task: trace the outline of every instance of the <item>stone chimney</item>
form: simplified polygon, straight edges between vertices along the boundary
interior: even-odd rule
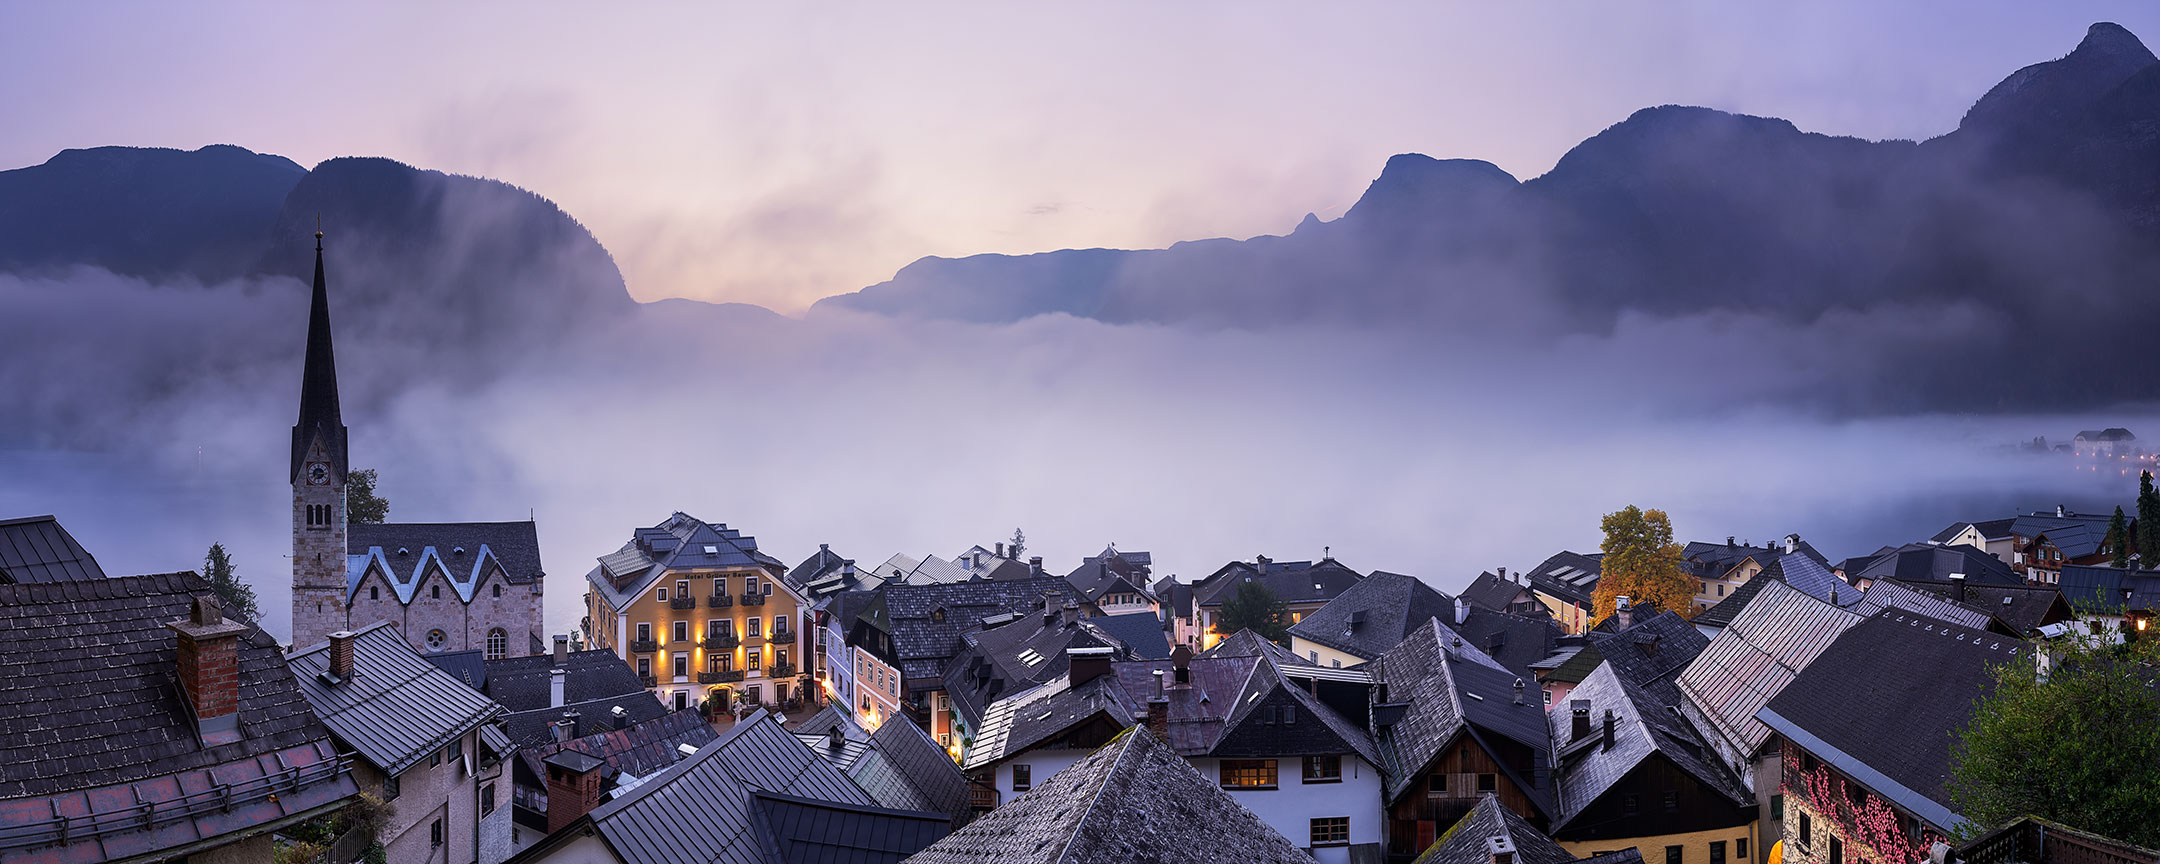
[[[1787,554],[1796,554],[1798,551],[1800,540],[1799,534],[1787,534],[1784,540],[1784,552]]]
[[[1063,603],[1060,609],[1060,616],[1062,624],[1067,627],[1076,626],[1080,618],[1080,609],[1077,603],[1069,599]]]
[[[567,635],[555,635],[553,639],[553,651],[552,664],[554,668],[566,668],[569,650],[569,639]]]
[[[1043,572],[1043,558],[1040,556],[1031,556],[1029,560],[1029,566],[1031,574],[1040,576]]]
[[[1515,854],[1515,846],[1507,835],[1502,834],[1488,837],[1486,843],[1490,859],[1490,864],[1512,864]]]
[[[574,750],[563,750],[546,758],[547,778],[547,820],[549,833],[554,833],[574,822],[597,806],[606,769],[605,761]]]
[[[1524,705],[1524,694],[1526,687],[1525,681],[1520,676],[1514,679],[1512,687],[1513,691],[1513,705]]]
[[[1626,595],[1621,595],[1615,598],[1615,625],[1617,630],[1623,631],[1630,628],[1632,624],[1631,598]]]
[[[562,708],[566,703],[566,689],[567,669],[559,667],[550,670],[550,708]]]
[[[1256,569],[1263,572],[1271,562],[1270,557],[1263,555],[1255,555]]]
[[[829,749],[837,751],[843,748],[845,744],[845,734],[840,724],[836,722],[828,731],[826,743]]]
[[[579,715],[574,709],[563,712],[558,718],[550,724],[553,728],[554,740],[559,744],[565,744],[572,740],[576,737],[576,728]]]
[[[1000,541],[995,544],[995,558],[1004,559],[1006,555],[1004,542]]]
[[[1454,624],[1458,626],[1464,624],[1469,616],[1471,604],[1467,597],[1457,596],[1454,600]]]
[[[1159,669],[1152,672],[1155,684],[1153,694],[1148,701],[1146,720],[1149,731],[1159,739],[1168,744],[1169,703],[1164,683],[1164,670]]]
[[[177,678],[189,707],[193,712],[195,729],[205,747],[240,741],[242,737],[238,727],[238,649],[240,636],[249,631],[249,626],[224,619],[218,599],[210,596],[195,596],[192,601],[190,616],[165,624],[177,633]]]
[[[329,634],[329,655],[326,673],[328,683],[335,684],[350,680],[354,675],[356,634],[346,630],[340,630]]]
[[[1963,603],[1966,599],[1965,589],[1967,575],[1963,573],[1949,573],[1948,578],[1951,584],[1952,600]]]
[[[607,731],[616,731],[626,728],[628,724],[626,709],[618,705],[610,709]]]

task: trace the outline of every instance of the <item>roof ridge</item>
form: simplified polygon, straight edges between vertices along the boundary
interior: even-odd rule
[[[1118,746],[1123,748],[1113,759],[1108,771],[1102,772],[1101,778],[1090,795],[1088,804],[1075,822],[1075,828],[1085,825],[1099,803],[1113,778],[1130,776],[1129,770],[1122,770],[1124,760],[1131,754],[1138,735],[1148,734],[1138,726],[1128,728],[1111,739],[1104,747]],[[1078,830],[1069,832],[1057,856],[1051,860],[1055,862],[1063,862],[1068,858],[1080,834]]]
[[[286,655],[288,662],[292,659],[318,651],[327,649],[331,643],[326,639],[321,642],[315,643],[305,648],[296,648]],[[393,622],[389,619],[382,619],[357,629],[349,630],[355,638],[381,628],[393,626]]]

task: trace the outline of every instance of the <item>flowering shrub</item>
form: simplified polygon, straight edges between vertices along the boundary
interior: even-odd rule
[[[1879,797],[1832,774],[1827,766],[1818,764],[1813,770],[1801,771],[1802,755],[1797,748],[1789,745],[1784,748],[1782,792],[1797,793],[1811,804],[1811,810],[1849,840],[1873,852],[1885,864],[1917,864],[1925,861],[1934,838],[1924,830],[1918,839],[1908,835],[1898,812]],[[1856,805],[1851,797],[1856,791],[1860,800]]]

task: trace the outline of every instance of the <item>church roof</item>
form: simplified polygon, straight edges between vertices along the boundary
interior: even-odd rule
[[[334,479],[342,484],[348,469],[346,439],[347,434],[340,413],[320,232],[318,231],[315,266],[299,413],[292,431],[290,482],[298,482],[306,450],[319,435],[328,449]]]
[[[377,571],[403,604],[412,602],[432,564],[462,602],[471,602],[492,572],[511,585],[536,586],[544,575],[541,567],[535,523],[526,522],[394,523],[349,526],[347,566],[347,600],[355,598],[369,569]]]

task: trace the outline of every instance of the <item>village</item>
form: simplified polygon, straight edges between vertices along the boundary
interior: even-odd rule
[[[1075,563],[1032,557],[1024,533],[944,557],[763,549],[745,527],[677,511],[622,526],[621,546],[570,553],[591,563],[582,583],[545,572],[533,522],[391,523],[357,490],[338,393],[320,232],[291,462],[292,636],[282,643],[237,613],[214,572],[111,575],[51,516],[0,521],[0,613],[7,629],[5,760],[0,766],[0,861],[798,862],[1126,861],[1168,848],[1219,861],[1674,864],[2156,861],[2152,850],[2037,816],[1980,812],[1958,766],[1979,705],[2006,682],[2064,677],[2143,639],[2160,598],[2160,532],[2139,532],[2160,510],[2149,480],[2134,513],[1982,513],[1901,545],[1833,559],[1796,532],[1761,544],[1737,538],[1677,543],[1663,513],[1629,508],[1606,517],[1603,550],[1526,550],[1535,566],[1491,568],[1451,597],[1420,577],[1275,549],[1186,581],[1155,573],[1150,552],[1109,545]],[[548,588],[583,592],[576,628],[549,633],[540,612]]]

